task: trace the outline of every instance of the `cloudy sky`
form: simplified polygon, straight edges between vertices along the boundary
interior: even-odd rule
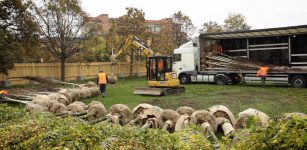
[[[299,25],[307,24],[307,0],[81,0],[83,8],[92,16],[97,16],[100,14],[109,14],[110,17],[118,17],[125,14],[125,7],[135,7],[141,9],[145,12],[145,18],[148,20],[160,19],[170,17],[175,12],[180,10],[191,18],[194,24],[199,28],[201,27],[203,23],[212,20],[222,24],[224,19],[226,18],[229,12],[234,12],[243,14],[246,16],[248,24],[252,26],[253,29]]]

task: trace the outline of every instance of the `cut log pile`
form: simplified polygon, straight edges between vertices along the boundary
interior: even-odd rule
[[[216,69],[221,69],[226,70],[224,69],[243,70],[258,70],[262,65],[266,65],[269,66],[270,70],[273,71],[283,72],[292,71],[299,71],[303,69],[301,69],[288,67],[286,66],[276,66],[269,64],[265,64],[260,62],[245,58],[241,57],[233,57],[225,54],[223,53],[213,52],[203,53],[205,52],[201,53],[201,70]]]
[[[78,101],[73,102],[66,106],[63,103],[51,101],[47,98],[49,96],[41,96],[36,98],[30,103],[26,105],[26,110],[31,114],[40,112],[40,113],[48,111],[54,113],[60,117],[75,116],[84,121],[86,121],[90,124],[102,123],[103,124],[117,124],[123,126],[137,126],[144,130],[151,128],[158,128],[170,132],[177,132],[185,129],[192,125],[199,126],[202,130],[205,137],[209,138],[209,137],[213,138],[216,147],[218,147],[220,141],[216,134],[220,132],[227,136],[235,136],[237,131],[248,127],[247,123],[251,124],[250,117],[256,122],[252,122],[255,126],[266,127],[270,120],[269,116],[258,110],[250,108],[239,113],[237,120],[232,112],[226,107],[222,105],[218,105],[211,107],[207,110],[199,110],[195,111],[193,108],[185,106],[177,109],[178,110],[164,109],[164,110],[157,106],[153,106],[149,104],[141,104],[132,109],[122,104],[116,104],[110,107],[108,111],[102,103],[98,101],[93,101],[88,105]],[[307,117],[305,114],[299,113],[299,117]],[[289,113],[282,116],[287,117],[291,115]]]
[[[64,89],[60,89],[59,91],[55,92],[35,92],[31,94],[27,92],[27,95],[4,95],[0,98],[0,102],[8,101],[11,102],[16,102],[26,104],[26,111],[30,113],[42,112],[63,113],[78,113],[85,112],[86,108],[85,104],[84,104],[79,100],[86,99],[97,96],[99,93],[99,89],[95,83],[91,82],[90,82],[86,84],[76,84],[78,88]]]

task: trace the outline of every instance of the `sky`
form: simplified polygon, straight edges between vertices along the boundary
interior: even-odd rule
[[[94,17],[100,14],[109,14],[109,17],[118,17],[124,15],[126,12],[125,7],[133,7],[141,9],[145,12],[145,20],[157,20],[170,17],[174,13],[180,10],[186,15],[190,17],[193,23],[199,30],[204,22],[212,21],[216,21],[221,25],[230,12],[239,13],[245,15],[248,24],[252,26],[252,29],[256,29],[291,26],[307,24],[307,0],[81,0],[82,6],[89,15]]]

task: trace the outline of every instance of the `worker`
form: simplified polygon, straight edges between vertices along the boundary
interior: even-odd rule
[[[269,67],[267,66],[261,66],[258,71],[256,75],[257,77],[261,77],[262,86],[265,87],[265,84],[267,73],[269,69]]]
[[[158,59],[158,76],[157,74],[158,80],[165,80],[164,73],[164,63],[162,58],[160,59]]]
[[[158,71],[159,71],[163,70],[164,66],[163,61],[164,60],[160,59],[158,61]]]
[[[8,91],[4,90],[0,90],[0,97],[4,97],[3,96],[8,94]]]
[[[99,72],[97,79],[97,83],[100,88],[100,91],[102,95],[102,97],[105,97],[106,93],[106,86],[108,81],[106,73],[103,72],[103,70],[100,70],[100,74]]]

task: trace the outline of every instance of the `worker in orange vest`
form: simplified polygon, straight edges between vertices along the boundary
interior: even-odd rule
[[[0,97],[1,97],[8,94],[8,91],[4,90],[0,90]]]
[[[101,94],[102,94],[102,96],[103,98],[106,94],[106,86],[108,81],[106,73],[103,72],[103,70],[100,70],[100,73],[98,74],[97,83],[99,85]]]
[[[265,86],[265,82],[268,70],[269,70],[269,67],[265,66],[261,66],[258,71],[256,76],[259,77],[261,77],[262,86],[264,87]]]

